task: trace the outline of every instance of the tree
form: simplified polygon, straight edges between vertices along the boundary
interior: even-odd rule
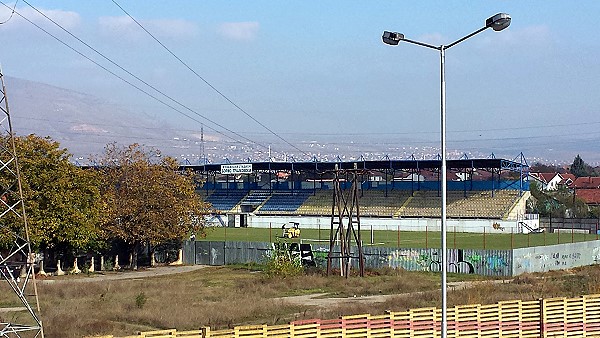
[[[574,159],[573,163],[570,168],[570,172],[577,177],[584,177],[591,176],[595,173],[594,172],[593,168],[584,162],[580,155],[578,154]]]
[[[101,217],[103,208],[99,190],[100,176],[95,172],[79,168],[69,162],[70,155],[66,149],[62,149],[59,144],[48,137],[44,138],[32,134],[25,137],[15,137],[15,144],[17,157],[20,169],[24,203],[30,232],[30,240],[35,248],[43,250],[48,249],[64,252],[86,250],[98,244],[100,231],[98,227]],[[2,197],[6,205],[12,205],[18,198],[18,189],[6,187],[3,183],[4,192]],[[15,217],[14,213],[10,212],[5,214],[5,219],[8,223],[21,224]],[[1,178],[4,183],[7,178]]]
[[[565,173],[566,171],[564,167],[559,167],[554,165],[550,165],[544,164],[540,162],[537,162],[530,166],[530,172],[541,173]]]
[[[133,144],[127,147],[120,147],[114,143],[106,146],[101,166],[103,173],[103,195],[107,205],[108,220],[103,228],[107,238],[122,240],[128,245],[133,255],[132,267],[137,268],[137,257],[142,245],[148,243],[153,247],[171,240],[179,240],[203,230],[202,216],[208,212],[208,207],[195,192],[195,185],[192,173],[178,173],[178,165],[172,157],[162,158],[158,152],[146,149],[138,144]]]

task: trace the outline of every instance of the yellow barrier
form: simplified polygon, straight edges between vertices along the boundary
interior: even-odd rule
[[[583,296],[576,298],[556,298],[527,301],[518,300],[501,302],[491,305],[465,305],[449,308],[447,314],[448,338],[531,338],[578,337],[600,337],[600,294]],[[284,338],[350,338],[354,337],[381,338],[438,338],[441,330],[441,310],[436,308],[422,308],[399,312],[389,312],[383,315],[373,315],[367,314],[348,316],[327,320],[315,319],[295,321],[285,325],[265,325],[239,326],[232,329],[212,331],[208,326],[199,330],[177,332],[175,329],[145,332],[121,338],[164,338],[175,337],[198,338],[257,338],[261,337]],[[115,338],[112,336],[102,336],[106,338]]]

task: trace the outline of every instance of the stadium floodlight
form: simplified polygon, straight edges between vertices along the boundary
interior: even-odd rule
[[[484,27],[449,44],[437,46],[405,38],[404,34],[388,31],[384,31],[382,39],[385,44],[392,45],[398,45],[400,41],[418,45],[432,49],[438,50],[440,54],[441,90],[441,154],[440,179],[442,200],[441,203],[441,220],[440,224],[441,240],[441,263],[442,305],[442,313],[441,338],[447,338],[447,270],[448,266],[447,261],[447,243],[446,239],[447,227],[446,223],[447,189],[446,129],[446,99],[445,76],[445,50],[491,27],[495,31],[499,31],[503,30],[509,26],[511,22],[511,16],[505,13],[499,13],[487,19]]]
[[[500,31],[506,28],[510,25],[511,21],[511,17],[508,14],[504,13],[500,13],[493,16],[486,20],[486,28],[492,27],[494,31]]]
[[[382,39],[385,44],[392,45],[398,45],[400,41],[404,39],[404,35],[400,33],[394,32],[384,31],[383,36],[382,34]]]

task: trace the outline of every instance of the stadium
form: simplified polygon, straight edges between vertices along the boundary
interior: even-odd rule
[[[386,160],[375,161],[325,162],[253,162],[220,164],[186,165],[182,169],[191,169],[202,176],[203,183],[198,189],[199,194],[212,205],[214,214],[209,221],[217,226],[263,228],[278,227],[289,222],[300,224],[302,228],[329,228],[336,212],[334,207],[335,185],[344,193],[349,192],[354,183],[358,192],[356,212],[360,223],[376,230],[433,231],[440,228],[441,197],[440,160]],[[526,214],[526,201],[530,197],[528,179],[529,168],[523,154],[512,160],[492,158],[447,160],[447,226],[458,232],[487,233],[526,233],[535,231],[540,227],[536,216]]]

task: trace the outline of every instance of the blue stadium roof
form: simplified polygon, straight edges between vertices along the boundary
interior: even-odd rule
[[[392,169],[397,170],[407,170],[414,169],[433,170],[441,168],[441,160],[379,160],[375,161],[359,161],[337,162],[320,162],[316,161],[306,162],[245,162],[216,164],[194,165],[182,165],[180,169],[192,169],[196,171],[209,172],[220,172],[221,165],[232,164],[245,164],[252,163],[252,171],[312,171],[323,172],[335,170],[336,166],[340,169],[353,169],[378,170]],[[518,171],[528,167],[527,163],[516,162],[511,160],[491,158],[492,159],[470,159],[448,160],[447,165],[448,169],[486,168]]]

